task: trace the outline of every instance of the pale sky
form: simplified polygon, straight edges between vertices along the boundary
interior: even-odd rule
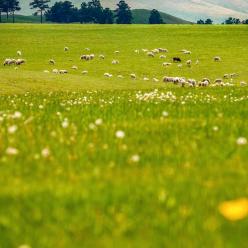
[[[195,21],[201,18],[206,18],[210,17],[216,21],[220,22],[230,16],[243,19],[248,19],[248,0],[151,0],[126,0],[132,8],[139,8],[152,9],[154,8],[169,14],[191,21]],[[33,12],[29,8],[29,4],[30,0],[20,0],[21,5],[23,9],[21,13],[26,14],[30,14]],[[119,0],[103,0],[101,1],[104,6],[113,8]],[[78,7],[82,0],[70,0]],[[52,3],[56,2],[56,0],[51,0]]]

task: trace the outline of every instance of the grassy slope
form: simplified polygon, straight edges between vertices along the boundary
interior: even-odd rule
[[[132,11],[133,15],[133,23],[136,24],[146,24],[149,22],[150,10],[142,9],[136,9]],[[168,14],[162,12],[160,13],[162,18],[166,24],[189,24],[190,22],[184,20]]]
[[[121,81],[116,79],[117,74],[122,74],[127,77],[131,73],[136,73],[140,79],[144,76],[161,78],[165,75],[192,77],[198,79],[208,77],[213,80],[227,73],[237,72],[240,76],[239,80],[246,80],[248,76],[245,63],[248,50],[246,45],[247,31],[248,27],[244,26],[235,27],[231,26],[172,26],[168,25],[162,26],[114,26],[90,25],[86,26],[76,25],[30,25],[1,25],[0,48],[0,61],[8,57],[16,57],[16,50],[22,50],[23,57],[27,60],[27,64],[23,66],[16,72],[13,67],[0,67],[1,83],[1,92],[12,90],[20,92],[30,89],[41,89],[46,87],[63,89],[77,87],[83,89],[90,87],[97,88],[125,87],[129,88],[140,87],[151,87],[152,83],[145,83],[138,80],[135,84],[129,80]],[[163,61],[157,57],[153,59],[149,58],[143,54],[135,55],[133,50],[144,48],[152,49],[158,47],[165,47],[169,49],[168,58]],[[171,60],[172,56],[181,56],[184,62],[190,58],[194,61],[199,58],[200,64],[190,69],[186,67],[179,69],[175,64],[167,69],[162,67],[162,62]],[[89,62],[80,62],[79,58],[82,53],[86,53],[85,47],[90,47],[95,54],[105,54],[107,58],[103,61],[97,60]],[[55,59],[57,63],[55,67],[59,69],[67,69],[71,71],[69,75],[60,76],[43,74],[43,70],[55,68],[47,64],[50,58]],[[180,55],[179,50],[184,48],[192,50],[192,56]],[[212,61],[215,55],[221,56],[224,62],[216,64]],[[104,72],[112,73],[115,77],[110,80],[103,78]],[[114,66],[110,63],[115,58],[120,59],[120,65]],[[88,70],[90,74],[84,78],[81,74],[81,70]],[[64,46],[70,46],[70,51],[67,55],[63,51]],[[70,70],[73,65],[79,66],[79,71]],[[114,55],[114,50],[121,50],[120,55]]]
[[[0,232],[0,247],[17,247],[21,244],[28,244],[33,247],[199,247],[246,247],[248,219],[233,223],[226,220],[218,213],[218,204],[224,200],[247,196],[247,175],[248,148],[236,146],[236,139],[241,136],[248,137],[247,122],[247,87],[223,88],[185,89],[140,81],[134,82],[128,79],[121,81],[115,77],[109,80],[103,78],[103,72],[127,75],[134,71],[139,77],[146,76],[180,75],[199,79],[205,75],[213,79],[227,73],[236,72],[240,74],[238,81],[247,80],[248,73],[246,69],[247,39],[247,27],[199,26],[99,26],[61,25],[0,25],[0,58],[14,57],[17,50],[22,50],[28,63],[16,71],[12,68],[0,68]],[[134,55],[133,49],[166,47],[170,50],[168,60],[183,48],[192,50],[192,59],[200,58],[200,65],[180,70],[175,66],[164,70],[159,58],[150,59],[142,54]],[[166,101],[156,98],[150,102],[141,102],[136,99],[137,90],[148,91],[160,87],[159,93],[170,91],[176,96],[176,102]],[[46,60],[52,57],[57,60],[57,68],[68,69],[75,63],[81,68],[63,76],[43,74],[43,69],[51,69]],[[96,54],[102,53],[106,55],[106,61],[79,62],[79,56],[87,46]],[[12,157],[5,154],[6,147],[17,147],[20,155]],[[103,125],[92,131],[88,125],[99,118],[103,118]],[[115,130],[124,130],[126,134],[125,140],[116,140]],[[50,149],[51,155],[45,159],[40,155],[45,146]],[[141,160],[136,164],[131,162],[129,157],[139,153]],[[218,64],[211,62],[214,55],[220,55],[224,61]],[[11,115],[15,110],[22,113],[21,119],[12,119]],[[8,134],[8,127],[18,125],[17,133]],[[117,66],[111,65],[111,60],[116,57],[122,62]],[[69,121],[68,129],[63,129],[61,125],[66,117]],[[90,74],[85,77],[79,73],[86,68]],[[169,113],[169,118],[161,119],[163,110]],[[62,51],[65,45],[71,48],[67,55]],[[64,92],[48,94],[55,89]],[[114,50],[120,50],[120,55],[113,55]],[[219,131],[213,131],[213,126],[219,126]],[[16,95],[28,91],[32,93]]]
[[[150,13],[151,12],[150,10],[142,9],[134,9],[136,10],[132,10],[133,16],[133,23],[136,24],[147,24],[149,19]],[[165,23],[170,24],[187,24],[190,23],[184,20],[165,13],[161,12],[161,15],[165,22]],[[40,21],[40,17],[38,16],[30,16],[16,15],[15,22],[18,23],[39,23]],[[3,22],[7,22],[6,16],[4,15],[3,14],[2,19]],[[9,22],[12,22],[12,16],[10,16]]]

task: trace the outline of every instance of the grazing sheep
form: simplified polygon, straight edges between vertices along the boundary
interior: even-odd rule
[[[72,66],[73,71],[74,70],[78,70],[78,68],[75,64],[74,66]]]
[[[237,77],[239,75],[236,73],[231,73],[230,76],[232,78]]]
[[[56,63],[54,59],[50,59],[49,62],[50,65],[55,65],[55,63]]]
[[[134,74],[130,74],[131,79],[136,80],[137,78],[135,74],[133,73]]]
[[[102,55],[99,55],[100,60],[101,59],[105,59],[105,56],[101,54]]]
[[[183,61],[178,57],[173,57],[173,61],[174,63],[181,62]]]
[[[3,64],[4,66],[8,65],[9,66],[16,63],[16,60],[14,59],[8,58],[4,60]]]
[[[22,56],[22,52],[21,51],[17,51],[17,55],[20,56]]]
[[[160,59],[165,59],[166,57],[166,55],[162,55],[161,54]]]
[[[111,78],[113,75],[109,73],[104,73],[104,76],[108,78]]]
[[[147,52],[147,56],[150,57],[155,57],[155,54],[152,52]]]
[[[59,73],[59,70],[58,69],[54,69],[53,68],[52,73],[57,74]]]
[[[86,70],[84,71],[82,71],[83,76],[84,75],[88,74],[88,71]]]
[[[90,51],[90,48],[85,48],[86,51]]]
[[[207,81],[210,85],[211,80],[210,82],[210,79],[206,78],[204,78],[203,77],[202,82]]]
[[[114,65],[116,65],[120,63],[118,60],[113,60],[112,63]]]
[[[220,62],[221,60],[222,59],[218,56],[214,57],[214,59],[215,62]]]
[[[64,51],[66,52],[70,50],[69,49],[68,47],[64,47]]]
[[[89,54],[91,55],[81,55],[80,59],[82,60],[89,61],[94,59],[95,57],[95,55],[93,54]]]
[[[68,74],[68,71],[66,70],[59,70],[59,74]]]
[[[119,54],[121,52],[117,50],[118,51],[113,52],[116,54]]]
[[[168,53],[168,50],[163,48],[158,48],[159,52],[162,53]]]
[[[178,68],[182,68],[184,66],[182,64],[178,64]]]
[[[215,83],[219,84],[223,83],[222,79],[217,79],[216,78]]]
[[[243,81],[241,83],[240,81],[240,86],[247,86],[247,83]]]
[[[145,81],[149,81],[150,79],[146,77],[144,77],[143,80]]]
[[[23,59],[17,59],[15,63],[17,65],[21,65],[25,63],[25,60]]]
[[[198,65],[199,64],[199,60],[197,59],[195,63],[195,65]]]
[[[160,81],[156,78],[153,78],[153,82],[157,83],[158,82]]]
[[[117,78],[121,79],[125,78],[121,75],[118,75]]]
[[[197,83],[198,82],[194,79],[188,79],[189,86],[195,87]]]
[[[223,78],[226,79],[228,79],[230,75],[228,74],[224,74]]]
[[[160,52],[159,49],[154,49],[153,48],[152,53],[157,54]]]
[[[165,67],[167,67],[171,65],[172,64],[168,62],[164,62],[162,65]]]
[[[190,55],[191,53],[191,51],[187,51],[187,50],[183,52],[183,54]]]
[[[192,60],[187,60],[186,64],[187,64],[188,67],[191,67],[192,63]]]

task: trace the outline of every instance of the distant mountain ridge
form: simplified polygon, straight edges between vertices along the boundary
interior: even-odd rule
[[[132,9],[133,17],[133,23],[136,24],[146,24],[149,22],[150,10],[142,9],[134,9],[133,11]],[[161,11],[161,16],[165,23],[170,24],[189,24],[190,22],[184,20],[167,14],[162,12]],[[15,21],[18,23],[39,23],[40,21],[40,17],[38,16],[33,16],[19,15],[17,14],[15,18]],[[6,17],[4,16],[2,17],[4,23],[6,21]],[[10,23],[12,20],[11,15],[9,21]]]
[[[207,18],[209,17],[218,22],[220,22],[230,16],[243,19],[248,19],[248,0],[177,0],[173,1],[169,0],[125,0],[133,9],[157,9],[162,12],[169,13],[170,15],[179,17],[183,19],[195,22],[201,18]],[[29,7],[30,0],[20,0],[21,5],[22,9],[22,14],[31,15],[32,11]],[[101,0],[104,7],[109,7],[113,9],[116,5],[119,0]],[[71,0],[76,6],[80,6],[83,0]],[[60,0],[52,0],[51,3],[52,4]]]

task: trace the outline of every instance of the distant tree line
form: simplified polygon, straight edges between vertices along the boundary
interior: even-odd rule
[[[241,20],[237,18],[230,17],[221,24],[248,24],[248,19],[241,21]],[[209,25],[213,24],[213,20],[209,19],[204,20],[202,19],[201,19],[197,21],[197,24],[211,24]]]
[[[0,22],[2,22],[2,13],[6,13],[7,19],[8,20],[9,20],[9,16],[11,13],[12,17],[12,21],[14,24],[15,20],[15,12],[21,10],[19,1],[17,0],[0,0]]]
[[[78,9],[75,7],[72,2],[68,1],[60,1],[56,2],[53,6],[49,7],[50,0],[32,0],[30,3],[30,8],[35,10],[34,15],[40,15],[40,21],[42,24],[45,16],[46,20],[51,22],[62,23],[71,23],[75,22],[86,23],[113,24],[113,23],[122,24],[131,24],[133,19],[132,12],[130,7],[124,0],[120,0],[115,10],[112,10],[108,8],[104,8],[101,4],[100,0],[83,1]],[[21,10],[19,0],[0,0],[0,22],[2,22],[2,13],[5,13],[7,18],[7,22],[9,22],[9,16],[11,13],[14,23],[15,21],[15,12]],[[149,24],[163,24],[164,22],[158,10],[153,9],[151,12],[149,20]]]

